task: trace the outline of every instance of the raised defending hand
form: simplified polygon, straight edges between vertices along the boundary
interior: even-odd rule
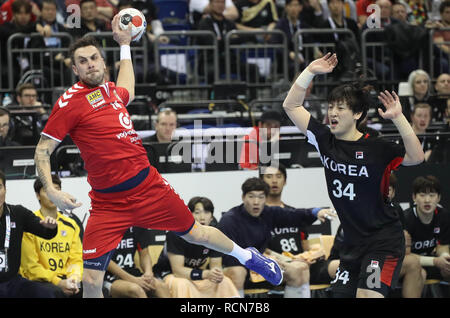
[[[331,54],[329,51],[326,55],[321,58],[315,60],[309,64],[308,69],[311,73],[316,74],[322,74],[331,73],[338,63],[337,57],[336,54]]]
[[[392,94],[386,90],[384,92],[380,92],[378,99],[382,102],[386,109],[386,111],[382,111],[379,107],[378,112],[380,116],[384,119],[395,119],[402,114],[402,107],[399,98],[396,93],[392,90]]]
[[[116,14],[113,19],[111,24],[112,28],[113,36],[114,40],[120,45],[130,45],[132,37],[131,34],[132,25],[131,22],[128,26],[128,29],[124,30],[121,29],[119,25],[119,20],[120,18],[118,14]]]

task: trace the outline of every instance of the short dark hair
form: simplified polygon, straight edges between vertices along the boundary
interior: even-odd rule
[[[441,194],[441,186],[440,182],[438,178],[432,175],[428,175],[426,176],[420,176],[415,179],[412,184],[413,194],[422,193],[437,192],[435,193]]]
[[[51,4],[53,4],[56,8],[57,6],[56,0],[42,0],[41,6],[41,10],[42,8],[44,4],[44,3]]]
[[[12,4],[11,9],[12,7],[12,12],[13,14],[20,13],[21,9],[24,8],[26,13],[30,13],[31,15],[32,9],[31,3],[27,0],[15,0]]]
[[[293,0],[285,0],[285,5],[286,5],[290,4]],[[303,2],[303,0],[297,0],[300,5],[304,5]]]
[[[327,4],[329,4],[331,0],[327,0]],[[344,3],[346,1],[344,0],[338,0]]]
[[[102,48],[97,40],[92,36],[87,36],[80,38],[75,41],[70,45],[69,50],[69,56],[73,65],[75,64],[74,58],[74,54],[77,49],[89,46],[93,46],[97,48],[98,49],[100,54],[102,54]]]
[[[39,194],[41,189],[43,188],[43,184],[40,178],[38,176],[35,181],[33,187],[34,185],[34,189],[35,193]],[[57,184],[60,188],[61,186],[61,181],[57,174],[52,174],[52,182],[53,184]]]
[[[357,83],[344,84],[334,88],[328,95],[328,102],[329,104],[345,102],[350,109],[354,113],[362,113],[361,117],[356,121],[356,127],[359,127],[359,125],[365,118],[367,114],[369,108],[373,106],[373,101],[370,94],[369,86],[363,86],[363,84],[359,82],[355,82]]]
[[[265,173],[264,174],[266,168],[272,167],[278,169],[283,175],[286,181],[287,179],[287,171],[285,166],[281,163],[277,163],[275,164],[271,164],[267,166],[260,166],[259,169],[259,176],[262,180]]]
[[[10,117],[11,119],[11,116],[10,111],[6,108],[2,106],[0,106],[0,116],[4,116],[6,115]]]
[[[17,96],[22,96],[23,91],[27,89],[33,89],[37,91],[37,90],[33,83],[24,83],[17,86],[16,91]]]
[[[189,202],[188,201],[188,206],[189,210],[193,213],[197,204],[200,203],[203,205],[204,210],[212,213],[213,215],[214,211],[214,206],[211,200],[205,197],[196,196],[196,197],[191,198]]]
[[[450,7],[450,1],[445,1],[441,2],[441,3],[439,7],[439,11],[441,15],[447,7]]]
[[[261,116],[260,121],[261,122],[263,123],[269,120],[279,121],[281,124],[282,118],[281,114],[277,111],[273,111],[272,110],[264,112]]]
[[[6,185],[6,177],[3,171],[1,169],[0,171],[0,179],[2,182],[5,187]]]
[[[255,177],[247,179],[241,186],[243,196],[245,196],[248,192],[255,191],[264,191],[264,192],[266,196],[269,194],[270,188],[268,184],[261,179],[256,177]]]
[[[79,4],[80,8],[81,8],[84,3],[93,2],[97,7],[96,2],[95,0],[81,0]]]

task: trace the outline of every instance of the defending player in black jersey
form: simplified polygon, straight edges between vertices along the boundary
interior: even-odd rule
[[[403,139],[404,147],[376,138],[369,138],[368,134],[361,133],[357,128],[366,115],[370,101],[367,93],[356,85],[346,84],[333,89],[328,98],[328,116],[330,128],[316,121],[302,105],[305,95],[306,89],[316,74],[331,73],[338,63],[336,55],[328,54],[312,62],[301,74],[291,88],[283,104],[284,109],[290,118],[307,137],[309,142],[314,145],[319,153],[324,166],[329,196],[338,214],[345,233],[343,245],[340,255],[340,272],[348,272],[348,279],[342,280],[338,278],[333,286],[333,297],[385,297],[392,286],[396,283],[405,251],[404,235],[397,214],[386,204],[390,171],[401,165],[415,165],[423,162],[424,154],[418,139],[402,112],[402,107],[396,94],[387,91],[380,93],[379,98],[386,110],[377,110],[382,118],[392,120]]]

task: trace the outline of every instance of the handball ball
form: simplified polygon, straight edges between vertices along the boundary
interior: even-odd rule
[[[132,41],[139,41],[145,31],[147,24],[144,16],[139,10],[132,8],[128,8],[120,11],[119,14],[120,20],[119,24],[122,30],[126,30],[129,24],[132,23],[132,29],[131,33],[132,37]]]

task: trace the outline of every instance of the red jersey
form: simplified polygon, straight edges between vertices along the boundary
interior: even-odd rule
[[[117,185],[135,176],[142,170],[150,165],[146,152],[139,137],[134,129],[126,106],[129,101],[129,92],[124,88],[115,86],[114,82],[108,82],[94,88],[89,88],[80,82],[78,82],[66,91],[56,102],[42,134],[59,142],[61,142],[68,133],[80,150],[88,175],[88,181],[92,188],[97,190],[104,189]]]

